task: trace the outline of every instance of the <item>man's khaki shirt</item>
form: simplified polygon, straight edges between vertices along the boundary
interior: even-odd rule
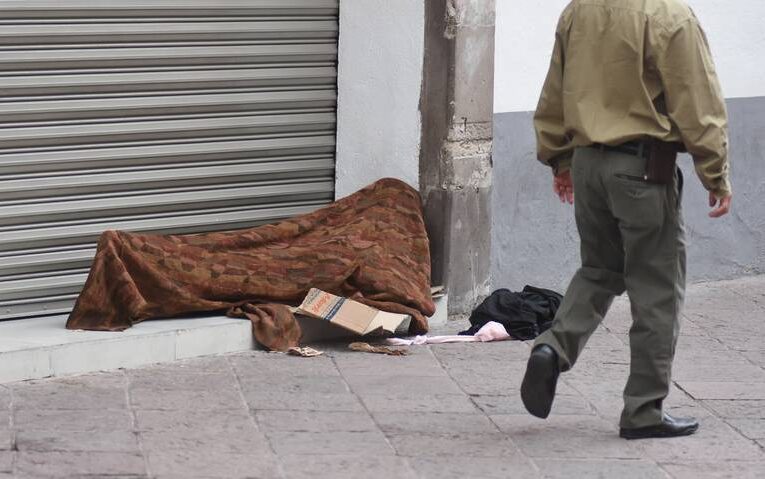
[[[680,0],[573,0],[564,11],[559,21],[551,64],[534,119],[540,161],[563,171],[570,165],[570,155],[573,148],[597,143],[615,145],[641,138],[651,137],[670,142],[681,142],[693,157],[697,172],[705,187],[720,198],[730,194],[726,107],[705,35],[691,9]]]

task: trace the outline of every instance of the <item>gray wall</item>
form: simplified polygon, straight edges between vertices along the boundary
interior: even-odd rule
[[[492,283],[494,288],[505,287],[518,290],[526,284],[564,290],[579,261],[578,237],[573,219],[573,207],[562,205],[552,192],[551,172],[536,161],[531,112],[494,114],[494,162],[492,248]],[[728,101],[734,199],[734,211],[723,219],[714,220],[708,217],[708,196],[695,175],[690,157],[683,156],[679,162],[687,180],[683,204],[688,234],[689,282],[724,279],[747,275],[765,273],[765,209],[762,205],[765,194],[765,97],[732,99]]]

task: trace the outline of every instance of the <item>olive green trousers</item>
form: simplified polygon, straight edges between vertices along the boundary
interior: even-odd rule
[[[655,425],[662,421],[662,403],[668,394],[671,382],[671,369],[679,328],[679,318],[685,291],[686,260],[684,226],[681,213],[682,177],[679,169],[672,184],[662,186],[644,181],[645,159],[636,156],[593,148],[579,148],[575,151],[572,166],[575,201],[575,217],[581,241],[581,267],[573,277],[551,328],[539,337],[535,344],[547,344],[558,352],[561,370],[566,371],[574,365],[589,338],[604,318],[614,298],[626,291],[630,300],[633,323],[629,333],[631,357],[629,377],[624,392],[624,406],[620,423],[622,428],[634,428]]]

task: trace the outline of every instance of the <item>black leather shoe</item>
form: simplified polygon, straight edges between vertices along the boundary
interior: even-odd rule
[[[558,356],[554,349],[547,345],[543,344],[533,348],[529,359],[526,372],[521,387],[521,397],[524,405],[530,414],[540,418],[547,418],[550,412],[554,398],[559,374]]]
[[[620,437],[627,439],[666,438],[692,435],[699,429],[699,423],[693,418],[675,418],[664,412],[662,423],[657,425],[639,428],[620,428]]]

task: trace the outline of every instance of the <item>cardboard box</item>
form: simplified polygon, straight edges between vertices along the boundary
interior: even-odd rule
[[[378,332],[394,333],[401,324],[407,320],[412,319],[407,315],[384,312],[352,300],[334,295],[314,288],[310,290],[305,299],[298,309],[298,313],[311,317],[324,320],[360,335],[365,335]]]

